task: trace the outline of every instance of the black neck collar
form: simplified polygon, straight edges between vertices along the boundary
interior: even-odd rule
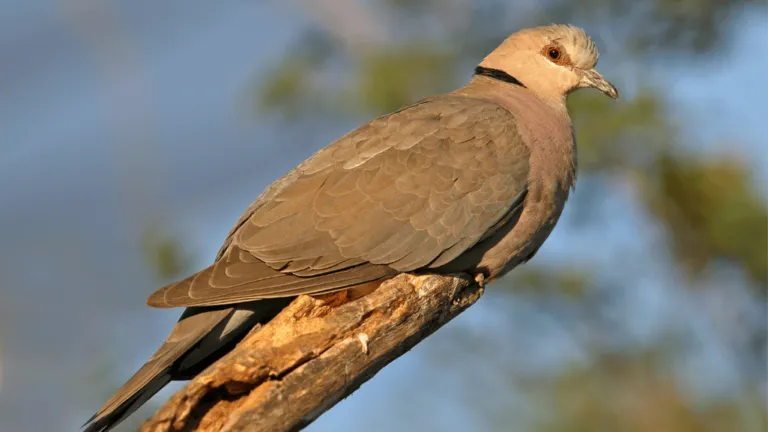
[[[488,68],[481,66],[475,67],[475,75],[479,75],[486,76],[490,78],[517,85],[524,88],[527,87],[514,77],[503,71],[498,69]]]

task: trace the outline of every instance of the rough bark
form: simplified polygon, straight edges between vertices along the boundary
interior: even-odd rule
[[[407,351],[476,301],[482,294],[483,289],[466,276],[408,275],[404,274],[384,283],[370,294],[355,299],[347,291],[320,298],[299,296],[274,319],[264,326],[252,332],[231,352],[205,370],[179,391],[142,426],[142,432],[189,431],[263,431],[274,432],[300,430],[355,390],[383,367]]]

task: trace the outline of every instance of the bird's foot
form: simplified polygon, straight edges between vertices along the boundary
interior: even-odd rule
[[[475,275],[474,279],[476,283],[481,287],[479,288],[484,288],[484,287],[486,283],[485,275],[483,273],[479,273]]]

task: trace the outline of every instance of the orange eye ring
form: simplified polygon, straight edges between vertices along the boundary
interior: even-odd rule
[[[567,52],[563,47],[556,43],[552,43],[546,46],[545,46],[541,53],[543,56],[553,63],[560,65],[566,66],[571,64],[571,60]]]

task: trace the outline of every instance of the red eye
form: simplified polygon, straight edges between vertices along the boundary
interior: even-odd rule
[[[548,55],[552,60],[556,60],[560,58],[561,54],[559,49],[555,48],[549,48],[547,53]]]

